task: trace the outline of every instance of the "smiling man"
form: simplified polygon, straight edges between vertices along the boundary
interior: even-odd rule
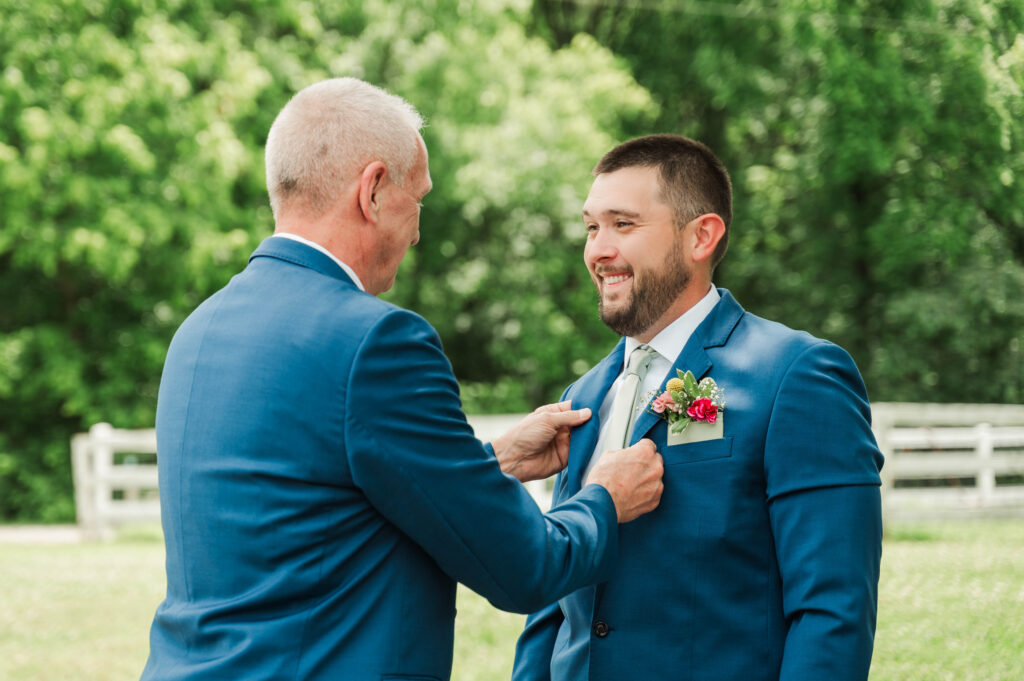
[[[729,292],[712,285],[713,270],[724,254],[732,215],[730,180],[724,167],[705,145],[676,135],[655,135],[629,141],[610,151],[599,163],[582,213],[587,232],[584,259],[598,292],[600,319],[624,338],[603,361],[569,387],[564,397],[599,414],[573,431],[568,466],[556,483],[555,504],[576,494],[605,449],[648,438],[656,443],[665,463],[665,488],[659,509],[621,528],[619,564],[609,580],[580,589],[530,616],[517,648],[515,681],[619,681],[623,679],[735,681],[865,681],[873,647],[881,542],[880,455],[870,429],[870,412],[864,385],[850,356],[836,345],[746,313]]]

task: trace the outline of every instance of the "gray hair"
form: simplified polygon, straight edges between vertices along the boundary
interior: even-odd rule
[[[424,124],[421,115],[405,100],[361,80],[348,77],[325,80],[307,87],[296,94],[280,112],[270,129],[265,147],[266,183],[275,219],[283,205],[294,203],[315,216],[322,215],[338,191],[369,163],[376,160],[383,162],[398,185],[402,186],[418,154],[418,133]]]

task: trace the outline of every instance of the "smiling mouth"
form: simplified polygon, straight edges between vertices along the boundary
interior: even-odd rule
[[[616,273],[609,275],[600,275],[602,282],[605,286],[615,286],[623,283],[633,278],[631,273]]]

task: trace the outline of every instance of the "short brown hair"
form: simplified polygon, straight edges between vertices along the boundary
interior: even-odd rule
[[[594,176],[630,167],[657,167],[661,180],[660,192],[663,198],[672,208],[677,225],[681,228],[698,216],[708,213],[716,213],[722,220],[726,229],[713,254],[712,267],[717,266],[727,250],[732,211],[732,188],[728,172],[722,163],[706,145],[686,137],[669,134],[655,134],[634,139],[619,145],[607,153],[593,170]]]

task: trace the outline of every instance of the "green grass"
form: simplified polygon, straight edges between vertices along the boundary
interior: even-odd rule
[[[871,680],[877,681],[1018,681],[1024,677],[1024,520],[976,521],[897,528],[884,545],[880,587],[879,618]]]
[[[880,610],[871,681],[1020,681],[1024,657],[1024,521],[1006,520],[891,527],[885,543],[880,594]],[[0,552],[0,679],[7,681],[125,681],[137,679],[147,656],[149,620],[163,593],[163,551],[157,532],[137,531],[110,544],[44,546],[1,544]],[[453,678],[457,681],[488,681],[508,678],[515,642],[524,617],[498,612],[477,595],[460,588]]]
[[[0,674],[0,678],[9,681],[114,681],[138,679],[148,651],[148,623],[163,594],[163,546],[155,539],[133,539],[107,544],[57,545],[0,545]]]

